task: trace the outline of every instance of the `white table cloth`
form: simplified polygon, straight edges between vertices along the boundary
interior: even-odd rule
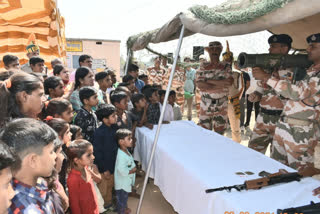
[[[282,209],[285,208],[305,205],[310,203],[310,201],[319,202],[320,199],[312,195],[312,190],[320,186],[320,182],[312,178],[305,178],[298,182],[294,182],[265,187],[259,190],[252,190],[239,192],[235,190],[231,192],[224,191],[207,194],[205,192],[206,189],[239,184],[243,184],[245,180],[260,178],[257,174],[263,170],[272,173],[276,172],[280,169],[285,169],[290,172],[294,172],[294,170],[270,158],[211,131],[206,130],[189,121],[175,121],[162,126],[149,178],[154,178],[154,182],[160,189],[164,197],[174,208],[179,214],[226,214],[226,212],[233,212],[236,214],[247,212],[251,214],[266,212],[275,213],[278,208]],[[134,156],[136,160],[141,161],[143,170],[146,170],[150,156],[157,126],[151,130],[144,127],[136,129],[136,135],[137,141]],[[244,172],[249,171],[254,173],[254,175],[241,176],[234,174],[237,172]]]

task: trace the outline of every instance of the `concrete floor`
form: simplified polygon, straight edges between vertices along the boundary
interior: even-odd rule
[[[152,180],[150,178],[150,182],[147,185],[141,211],[140,214],[176,214],[172,206],[166,201],[158,187],[154,185]],[[248,147],[248,142],[255,123],[254,118],[254,112],[252,112],[252,118],[251,116],[250,127],[242,131],[242,139],[241,144]],[[135,214],[138,205],[139,199],[129,197],[128,203],[128,207],[132,210],[132,214]],[[142,177],[136,177],[136,185],[138,193],[140,194],[142,190],[144,176]],[[198,118],[194,109],[193,111],[193,120],[196,124],[198,122]],[[231,138],[231,131],[229,128],[224,136]],[[185,107],[184,115],[183,119],[186,120],[187,109]],[[266,154],[268,157],[270,153],[269,147]]]

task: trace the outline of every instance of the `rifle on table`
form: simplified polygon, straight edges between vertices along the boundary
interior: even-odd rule
[[[282,209],[284,210],[279,209],[277,210],[277,214],[294,214],[298,213],[307,214],[319,214],[320,212],[320,203],[317,203],[311,202],[310,205],[308,205],[292,208]]]
[[[210,193],[213,192],[226,190],[229,192],[233,189],[235,189],[239,191],[244,190],[255,189],[259,189],[263,187],[272,185],[280,183],[286,183],[294,181],[300,181],[303,176],[297,172],[293,173],[284,173],[279,171],[278,173],[270,174],[265,177],[246,181],[242,184],[238,185],[223,187],[213,189],[209,189],[205,190],[206,193]]]

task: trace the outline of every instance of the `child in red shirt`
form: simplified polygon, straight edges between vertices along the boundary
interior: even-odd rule
[[[84,140],[77,140],[73,141],[67,149],[67,153],[71,168],[67,181],[67,185],[69,190],[69,197],[71,212],[73,214],[99,214],[98,203],[94,185],[93,182],[93,178],[94,174],[91,169],[88,168],[88,166],[92,165],[94,159],[93,150],[93,146],[88,141]]]

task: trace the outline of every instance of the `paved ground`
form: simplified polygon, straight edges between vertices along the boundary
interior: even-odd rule
[[[147,184],[147,186],[142,207],[140,214],[174,214],[176,213],[173,208],[165,199],[162,195],[158,187],[154,185],[152,180],[149,181],[151,182]],[[250,123],[250,127],[242,131],[242,140],[241,144],[247,147],[251,131],[254,126],[255,121],[254,120],[254,112],[252,112],[251,122]],[[129,198],[128,202],[128,206],[132,211],[132,213],[136,213],[136,209],[138,205],[139,200],[134,198]],[[143,181],[144,177],[137,177],[136,182],[138,193],[140,193],[142,189]],[[195,110],[193,110],[193,121],[197,123],[198,121]],[[230,129],[226,132],[225,136],[231,138],[231,131]],[[186,115],[187,109],[185,109],[184,120],[187,120]],[[269,150],[268,148],[267,153],[269,157]]]

